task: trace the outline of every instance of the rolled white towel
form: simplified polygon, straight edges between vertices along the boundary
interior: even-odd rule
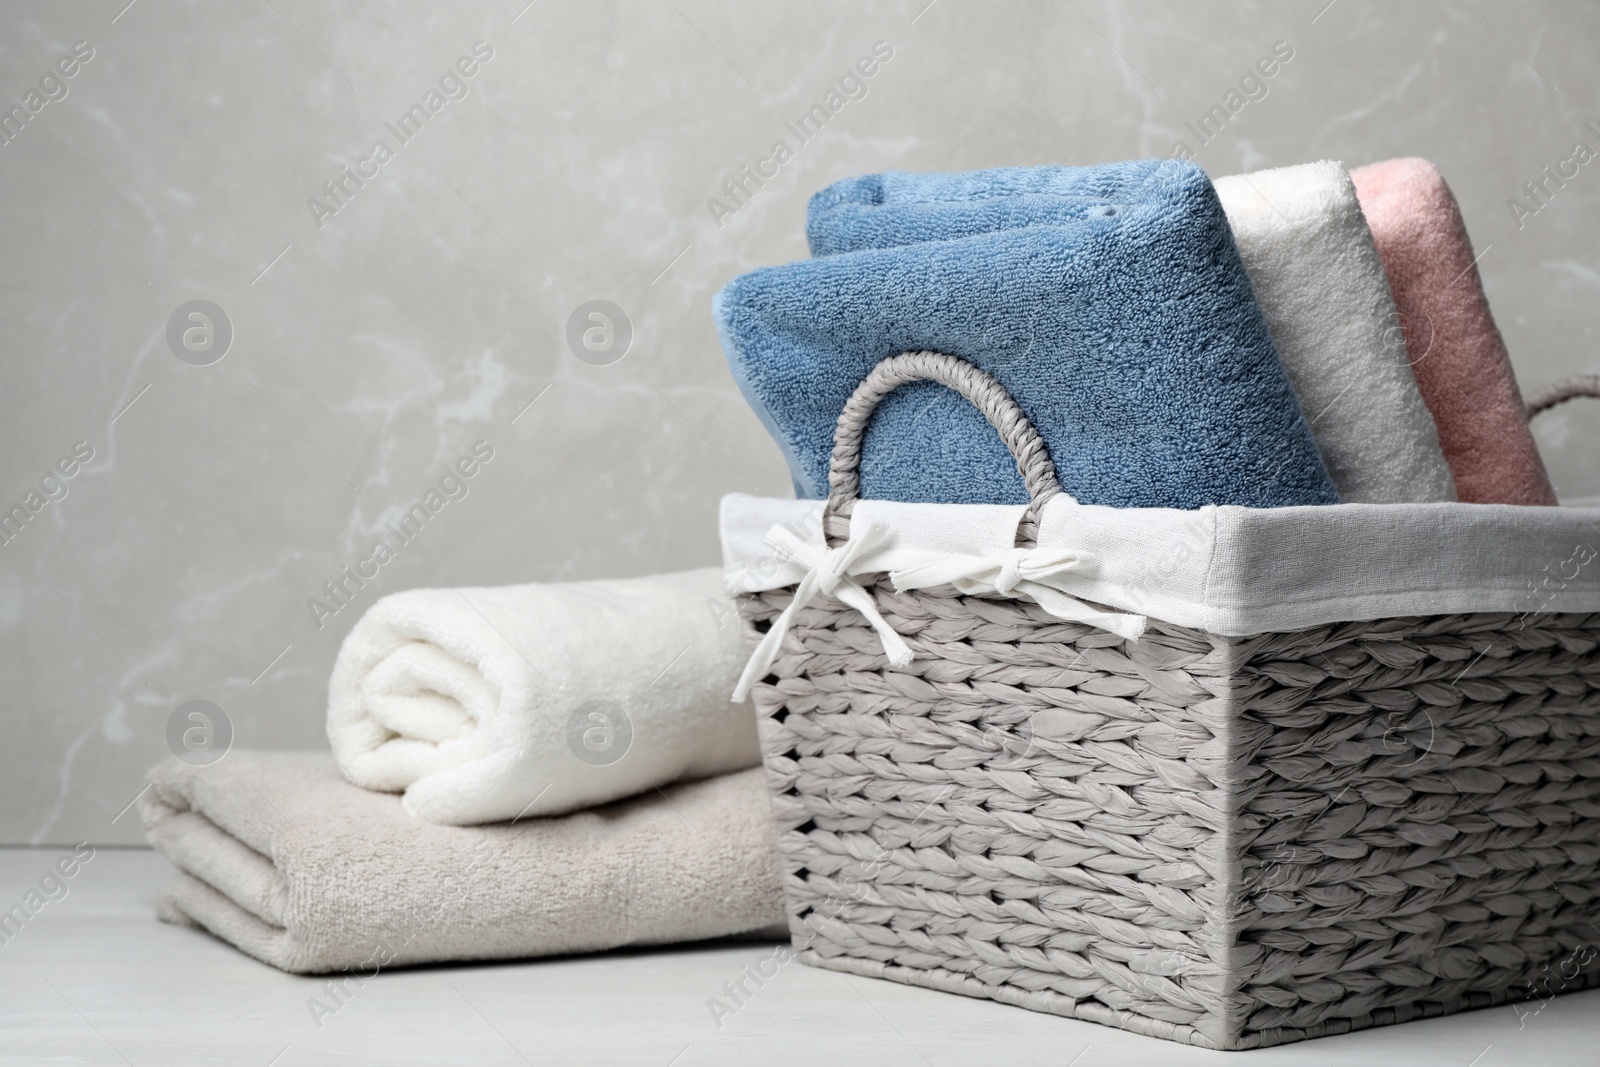
[[[1457,500],[1456,488],[1433,421],[1413,374],[1386,275],[1348,173],[1337,162],[1325,161],[1216,179],[1214,183],[1268,327],[1334,483],[1345,503],[1425,503]]]
[[[746,657],[736,616],[722,594],[720,569],[708,568],[646,578],[485,588],[409,590],[382,598],[360,619],[343,643],[330,680],[328,734],[337,762],[348,781],[369,789],[404,793],[404,810],[429,822],[458,825],[568,813],[678,781],[707,777],[757,765],[761,760],[753,711],[729,699]]]

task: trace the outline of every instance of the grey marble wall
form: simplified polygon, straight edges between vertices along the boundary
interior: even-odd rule
[[[0,147],[0,509],[31,501],[39,512],[0,549],[0,670],[4,671],[0,841],[139,841],[132,801],[179,704],[206,699],[225,711],[238,746],[321,747],[325,682],[342,635],[377,595],[407,587],[636,574],[715,562],[715,504],[723,492],[787,493],[783,464],[726,373],[708,310],[712,293],[736,272],[805,255],[802,209],[811,190],[858,171],[1092,162],[1169,153],[1184,138],[1214,175],[1330,157],[1356,164],[1412,153],[1436,160],[1462,200],[1492,300],[1526,386],[1598,368],[1600,163],[1588,165],[1535,215],[1517,219],[1507,202],[1581,140],[1600,148],[1600,8],[1567,3],[1417,2],[979,4],[962,2],[740,4],[715,0],[501,0],[449,3],[102,1],[7,5],[0,13],[0,108],[20,107]],[[306,605],[479,441],[494,457],[343,609],[314,613]],[[1600,408],[1554,414],[1538,434],[1564,497],[1600,497]],[[1294,58],[1203,148],[1184,129],[1281,40]],[[893,54],[815,138],[801,145],[783,125],[825,97],[876,44]],[[723,189],[783,138],[792,150],[777,176],[740,202]],[[632,333],[590,334],[586,304],[602,299],[623,310]]]

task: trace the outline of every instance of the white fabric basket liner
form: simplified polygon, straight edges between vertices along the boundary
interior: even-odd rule
[[[1047,554],[1078,553],[1081,565],[1057,567],[1048,584],[1068,596],[1228,637],[1289,631],[1336,622],[1476,612],[1600,612],[1600,508],[1563,508],[1447,503],[1390,505],[1351,504],[1263,509],[1216,505],[1196,510],[1114,508],[1080,504],[1062,495],[1043,507],[1036,546]],[[855,554],[849,574],[892,572],[942,556],[1003,559],[1014,553],[1015,530],[1027,507],[861,501],[853,506],[851,534],[876,526],[875,548]],[[780,500],[733,493],[723,498],[719,515],[728,595],[798,585],[811,568],[767,541],[776,526],[821,551],[823,501]]]

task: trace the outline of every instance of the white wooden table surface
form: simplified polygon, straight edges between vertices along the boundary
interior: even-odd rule
[[[332,1004],[321,979],[289,976],[250,959],[204,933],[162,925],[153,916],[153,899],[170,870],[163,858],[144,850],[101,849],[70,883],[67,897],[46,904],[19,933],[0,946],[0,1064],[227,1065],[416,1065],[623,1064],[644,1067],[812,1064],[922,1066],[981,1064],[1101,1067],[1150,1064],[1439,1065],[1443,1067],[1500,1067],[1511,1064],[1600,1064],[1600,990],[1515,1009],[1508,1006],[1249,1053],[1210,1052],[1002,1005],[788,964],[733,1013],[716,1019],[709,1004],[727,984],[774,952],[771,944],[718,944],[506,964],[414,968],[382,974],[352,993],[334,1013],[315,1018],[310,1001]],[[18,903],[63,849],[0,849],[0,911]]]

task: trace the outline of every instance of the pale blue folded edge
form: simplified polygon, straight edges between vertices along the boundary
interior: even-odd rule
[[[728,294],[758,278],[778,276],[780,272],[792,272],[803,264],[791,264],[786,267],[769,268],[744,275],[730,283],[714,300],[714,309],[723,343],[735,380],[762,422],[778,443],[793,473],[797,496],[820,497],[826,494],[826,476],[820,462],[822,455],[820,443],[812,442],[802,449],[794,436],[802,431],[800,427],[784,429],[769,407],[766,395],[751,378],[749,369],[757,363],[746,350],[746,338],[732,327],[732,314],[726,304]],[[980,172],[974,178],[997,174],[1011,176],[1013,187],[1021,187],[1031,180],[1044,187],[1052,187],[1050,181],[1044,180],[1045,172],[1070,172],[1078,177],[1100,175],[1102,179],[1096,190],[1113,188],[1119,195],[1165,197],[1174,204],[1183,195],[1181,191],[1202,185],[1210,200],[1215,201],[1215,195],[1203,173],[1191,164],[1168,161],[1136,161],[1099,168],[1049,168]],[[1304,458],[1308,470],[1300,473],[1306,478],[1311,478],[1312,456],[1327,485],[1305,490],[1308,496],[1322,498],[1314,501],[1319,504],[1337,501],[1337,495],[1323,465],[1308,427],[1285,377],[1284,381],[1287,403],[1293,406],[1299,429],[1303,431],[1310,454]],[[950,448],[976,448],[980,452],[993,452],[990,448],[976,441],[980,433],[984,433],[982,420],[968,420],[961,441],[947,444]],[[1013,496],[1020,486],[1015,474],[1004,472],[991,454],[986,462],[985,475],[992,482],[997,479],[1016,483],[1016,489],[1010,491]],[[1213,204],[1217,218],[1205,221],[1216,224],[1226,233],[1227,251],[1232,253],[1231,238],[1219,204]],[[1235,251],[1231,257],[1245,293],[1250,292],[1248,279]],[[961,180],[966,176],[931,176],[899,175],[900,180],[917,181],[923,178]],[[988,239],[988,246],[1001,239],[994,233],[986,231],[971,235],[973,239]],[[1265,347],[1273,352],[1272,364],[1277,365],[1270,338],[1262,322],[1259,332],[1264,342]],[[853,179],[847,182],[837,183],[817,195],[823,196],[853,182],[858,184],[868,179]],[[1291,426],[1277,443],[1294,447],[1299,443],[1291,440]],[[1078,486],[1073,490],[1085,495],[1092,495],[1096,489],[1091,486]],[[891,397],[885,411],[892,411],[897,397]],[[871,478],[874,465],[864,463],[864,469]],[[1048,447],[1051,440],[1049,427],[1043,427]],[[867,446],[869,452],[873,444],[873,434],[869,431]],[[1271,443],[1271,434],[1263,437],[1263,443]],[[1119,174],[1124,175],[1121,180],[1112,180]],[[804,432],[814,435],[814,427]],[[1240,495],[1256,495],[1253,490]],[[897,246],[895,251],[904,251],[903,247]],[[1281,366],[1277,366],[1278,374],[1282,375]],[[927,247],[933,248],[936,243],[930,242]],[[972,246],[976,255],[979,246]],[[1242,339],[1240,345],[1249,348]],[[966,436],[972,437],[974,441],[967,441]],[[1064,228],[1077,232],[1071,226]],[[1282,492],[1291,493],[1285,487]],[[1144,205],[1153,208],[1156,204]]]

